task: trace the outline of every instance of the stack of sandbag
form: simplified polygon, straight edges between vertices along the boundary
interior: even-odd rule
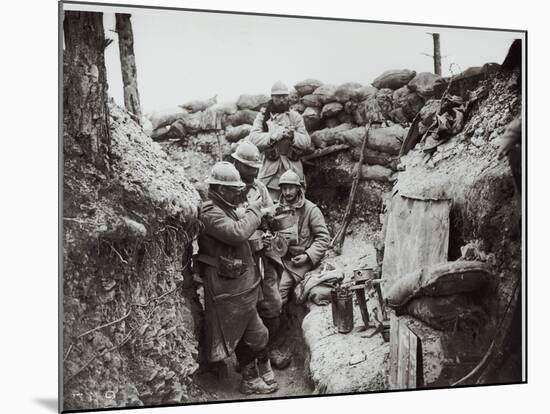
[[[408,314],[420,320],[435,329],[446,331],[455,330],[477,330],[486,323],[487,317],[484,310],[480,305],[480,298],[486,298],[496,280],[489,267],[485,262],[460,260],[453,262],[444,262],[421,268],[397,279],[389,288],[386,296],[387,304],[395,310],[397,314]]]
[[[363,163],[361,173],[361,180],[372,180],[382,182],[390,182],[394,180],[396,176],[397,167],[399,162],[399,152],[407,130],[398,124],[387,127],[383,127],[371,126],[368,132],[368,138],[363,158]],[[344,137],[343,141],[348,144],[354,146],[351,153],[353,160],[358,161],[360,158],[360,148],[366,132],[365,127],[351,129],[340,134],[340,137]]]

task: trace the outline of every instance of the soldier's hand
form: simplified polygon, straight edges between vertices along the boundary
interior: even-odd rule
[[[292,263],[297,266],[302,266],[306,264],[309,259],[309,256],[306,254],[303,254],[296,256],[291,259]]]
[[[284,130],[283,134],[283,138],[288,138],[292,140],[294,139],[294,130],[290,128],[286,127]]]
[[[261,210],[263,202],[263,201],[260,195],[255,200],[251,201],[249,201],[249,207],[255,209],[259,209]]]
[[[272,207],[266,207],[261,209],[262,213],[262,216],[275,216],[276,214],[276,207],[274,206],[270,206]]]

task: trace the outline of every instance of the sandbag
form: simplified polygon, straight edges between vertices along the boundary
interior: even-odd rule
[[[393,109],[393,90],[386,88],[382,88],[384,89],[379,89],[376,95],[376,99],[379,106],[381,112],[384,118],[388,119],[390,114]]]
[[[358,92],[362,87],[361,83],[353,82],[350,82],[339,85],[334,92],[334,96],[337,102],[339,102],[343,104],[351,100],[358,100],[359,92]]]
[[[254,95],[244,94],[240,95],[236,103],[237,107],[241,110],[246,109],[257,111],[259,111],[262,107],[266,107],[270,99],[270,97],[266,95],[262,94]]]
[[[329,103],[337,101],[334,95],[336,90],[336,86],[334,85],[327,84],[321,86],[314,91],[313,94],[314,95],[318,96],[320,101],[323,105]]]
[[[479,306],[474,303],[471,297],[465,294],[455,294],[457,295],[430,297],[424,296],[415,298],[410,301],[399,314],[408,314],[423,322],[427,325],[437,330],[446,331],[467,331],[476,330],[485,325],[488,318],[486,312]]]
[[[363,102],[365,103],[360,104],[359,108],[364,114],[366,121],[372,123],[380,123],[385,121],[386,119],[376,98],[375,94]]]
[[[183,120],[178,120],[173,123],[170,126],[168,134],[170,138],[183,138],[187,135]]]
[[[362,143],[366,132],[366,128],[362,126],[362,127],[353,128],[353,129],[341,132],[340,131],[337,135],[338,140],[348,145],[355,147],[359,147]]]
[[[363,103],[359,105],[358,105],[351,115],[354,123],[358,125],[363,126],[367,124],[367,118],[365,108],[365,104]]]
[[[180,107],[176,107],[157,111],[155,111],[148,115],[148,117],[151,122],[153,130],[171,124],[177,120],[183,118],[184,115],[188,114],[188,111]]]
[[[178,106],[186,110],[187,112],[192,113],[203,111],[208,108],[217,103],[217,96],[212,97],[206,100],[194,100],[190,101]]]
[[[307,131],[313,131],[319,128],[321,124],[321,119],[320,112],[321,112],[319,108],[309,107],[304,110],[303,117],[304,123]]]
[[[403,276],[395,281],[389,288],[386,295],[387,303],[393,307],[402,307],[413,298],[423,296],[446,296],[463,293],[478,291],[488,286],[494,279],[489,267],[486,263],[478,261],[456,261],[452,262],[444,262],[422,268]]]
[[[314,107],[319,108],[323,105],[320,99],[319,95],[308,94],[308,95],[303,96],[301,100],[301,103],[307,107]]]
[[[252,128],[252,126],[248,124],[244,124],[234,127],[228,126],[225,133],[225,137],[227,141],[232,143],[236,142],[249,135]]]
[[[405,85],[415,77],[416,72],[410,70],[405,69],[401,70],[389,70],[384,72],[372,82],[373,86],[379,89],[384,88],[388,88],[394,90],[399,88]]]
[[[170,126],[163,126],[159,128],[157,128],[152,132],[151,137],[154,140],[159,140],[164,138],[168,138],[168,136],[167,135],[170,129]]]
[[[394,90],[393,98],[394,110],[398,109],[402,109],[402,113],[405,117],[408,122],[412,121],[416,115],[421,109],[424,105],[424,99],[419,95],[415,92],[411,91],[408,87],[409,86],[405,86],[395,91]]]
[[[232,102],[222,102],[211,106],[209,109],[216,112],[220,114],[230,115],[235,114],[238,110],[236,103]]]
[[[289,94],[289,104],[292,105],[293,105],[299,102],[300,100],[300,96],[296,90],[297,89],[291,88],[290,87]]]
[[[296,103],[291,105],[290,108],[290,109],[295,111],[301,114],[305,111],[306,107],[303,103],[299,102]]]
[[[358,106],[358,103],[353,101],[349,101],[344,104],[344,112],[345,112],[350,115],[352,115],[355,109],[356,110]]]
[[[225,120],[226,124],[230,125],[235,127],[240,125],[247,124],[252,125],[259,112],[248,109],[240,110],[232,115],[228,115]]]
[[[201,129],[201,126],[202,112],[194,112],[196,113],[191,113],[184,116],[182,119],[183,124],[187,133],[190,134],[194,134],[198,133]]]
[[[393,171],[390,169],[380,165],[367,165],[363,164],[361,170],[361,180],[372,180],[385,183],[390,182],[391,176],[393,175]],[[354,171],[355,171],[357,167],[354,167]]]
[[[386,153],[380,152],[366,147],[365,149],[363,161],[365,164],[374,165],[379,165],[384,166],[391,169],[395,172],[397,161],[398,163],[399,157],[397,156],[392,156]],[[360,148],[355,148],[351,150],[351,157],[353,161],[358,161],[360,156]]]
[[[434,95],[434,90],[442,81],[443,83],[443,78],[439,75],[427,72],[422,72],[415,76],[408,84],[409,89],[417,93],[424,98],[427,99]]]
[[[356,100],[360,102],[368,99],[376,95],[378,91],[376,87],[368,85],[369,86],[363,86],[362,88],[358,89],[356,93],[357,93]]]
[[[333,117],[335,116],[343,110],[343,105],[340,103],[336,102],[332,102],[332,103],[325,104],[322,109],[321,116],[323,118]]]
[[[353,121],[353,120],[352,116],[343,111],[339,113],[338,112],[337,118],[339,123],[343,124],[346,123],[352,123]]]
[[[394,125],[390,127],[374,128],[370,128],[368,133],[369,135],[367,143],[367,147],[379,151],[394,155],[398,155],[405,135],[405,130],[399,125]]]
[[[349,123],[344,123],[346,124],[341,124],[333,128],[327,128],[316,131],[311,134],[311,140],[313,144],[317,148],[322,148],[338,143],[342,143],[339,141],[338,134],[341,132],[352,129],[354,126]]]
[[[340,123],[337,118],[334,117],[324,118],[324,127],[327,128],[333,128],[337,127]]]
[[[302,81],[301,81],[294,85],[294,87],[298,94],[302,97],[306,95],[311,94],[319,87],[323,84],[321,81],[314,79],[306,79]]]
[[[389,115],[390,120],[396,123],[401,124],[405,124],[410,121],[409,120],[403,108],[396,108],[391,111]]]

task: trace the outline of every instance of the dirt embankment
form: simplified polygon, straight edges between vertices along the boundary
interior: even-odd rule
[[[191,241],[199,229],[197,220],[200,201],[198,194],[189,182],[183,168],[168,161],[166,155],[122,109],[110,104],[112,145],[111,177],[107,177],[72,151],[65,154],[64,164],[63,245],[63,355],[64,409],[82,409],[179,403],[202,398],[190,378],[198,367],[198,335],[195,318],[196,306],[182,274],[189,264]]]
[[[401,194],[429,198],[451,198],[452,202],[449,242],[449,260],[457,260],[461,255],[461,247],[470,242],[474,243],[483,256],[492,266],[498,278],[496,294],[497,302],[493,316],[497,324],[506,315],[501,329],[504,333],[511,324],[510,337],[521,338],[521,325],[517,312],[512,323],[513,311],[506,314],[506,308],[511,298],[517,291],[521,276],[522,241],[521,226],[521,198],[515,189],[510,167],[506,158],[498,160],[497,151],[500,143],[498,139],[512,120],[521,113],[521,97],[519,89],[519,73],[502,71],[479,83],[478,87],[485,87],[489,94],[472,108],[462,131],[447,142],[441,145],[431,157],[424,153],[422,143],[401,159],[407,170],[399,174],[396,188]],[[521,349],[519,343],[514,343],[510,349],[500,351],[509,354],[505,369],[495,376],[484,379],[489,382],[501,382],[518,381],[521,377]]]

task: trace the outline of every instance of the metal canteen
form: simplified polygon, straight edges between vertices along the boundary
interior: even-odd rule
[[[276,234],[271,241],[271,251],[276,255],[280,257],[281,257],[285,256],[288,250],[288,244],[285,238],[278,234]]]

